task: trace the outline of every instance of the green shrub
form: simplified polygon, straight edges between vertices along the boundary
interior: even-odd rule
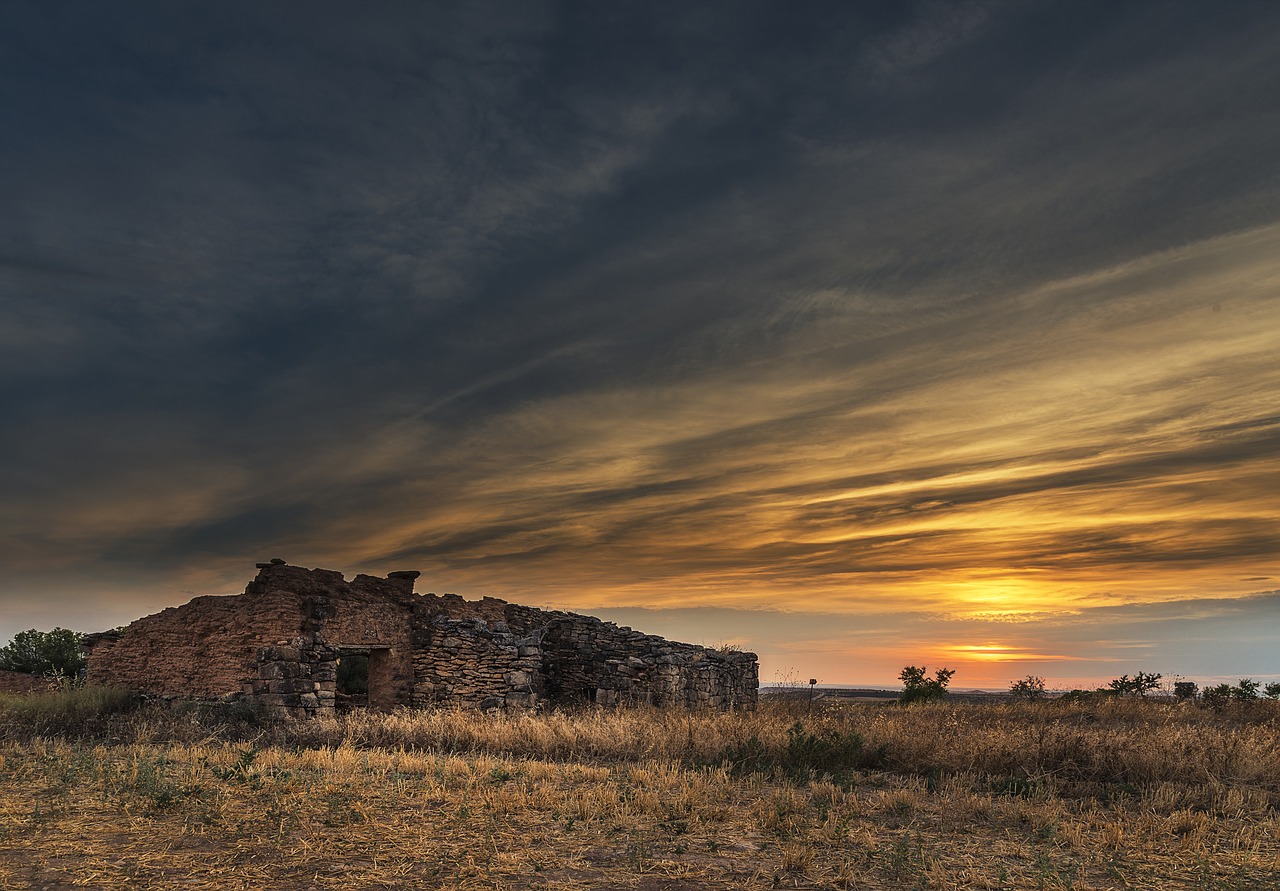
[[[811,732],[799,721],[787,729],[787,742],[781,750],[771,748],[756,735],[723,750],[717,760],[738,773],[765,772],[778,769],[797,782],[807,780],[812,772],[825,773],[837,777],[845,776],[852,770],[877,767],[883,763],[885,755],[884,747],[868,752],[862,736],[855,731],[830,729]]]
[[[1044,699],[1046,695],[1045,681],[1042,677],[1029,675],[1024,679],[1013,682],[1010,687],[1010,694],[1016,699],[1027,701],[1036,701]]]
[[[1261,683],[1250,678],[1240,679],[1237,685],[1232,685],[1224,683],[1205,688],[1201,693],[1200,699],[1201,703],[1217,711],[1221,711],[1231,702],[1253,702],[1260,699],[1263,688]],[[1280,694],[1280,685],[1269,685],[1266,689],[1267,695],[1271,696],[1271,687],[1276,686]]]
[[[220,725],[233,728],[240,727],[248,729],[259,728],[273,723],[272,717],[261,702],[255,699],[237,698],[216,702],[198,704],[198,719],[204,725]]]
[[[33,629],[17,633],[9,644],[0,649],[0,669],[38,675],[54,675],[73,678],[80,676],[85,666],[85,658],[80,646],[81,634],[56,626],[51,632],[43,632]]]
[[[767,771],[777,764],[777,757],[761,739],[758,734],[752,734],[749,738],[725,747],[719,752],[714,761],[726,766],[734,773],[743,774]]]
[[[931,679],[926,676],[927,667],[906,666],[898,677],[904,682],[904,689],[897,700],[901,704],[907,704],[940,700],[946,697],[948,684],[955,671],[950,669],[940,668],[935,671],[935,676]]]
[[[1260,698],[1259,693],[1262,684],[1250,678],[1241,679],[1238,683],[1231,691],[1232,698],[1238,701],[1253,701]]]
[[[869,766],[869,761],[879,761],[879,755],[868,758],[863,737],[853,730],[843,731],[829,730],[821,734],[808,732],[801,722],[797,722],[787,730],[788,741],[784,756],[784,766],[793,770],[814,770],[824,772],[831,772]]]
[[[1149,694],[1159,689],[1162,674],[1139,672],[1131,679],[1127,674],[1113,680],[1109,684],[1109,689],[1117,695],[1145,698]]]
[[[1232,686],[1224,683],[1210,687],[1206,687],[1201,691],[1200,699],[1203,704],[1215,710],[1222,710],[1232,700]]]

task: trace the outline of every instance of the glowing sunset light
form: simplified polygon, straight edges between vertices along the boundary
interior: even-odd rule
[[[1072,661],[1082,661],[1082,657],[1030,652],[1022,648],[992,645],[958,645],[948,647],[945,652],[954,660],[974,660],[982,662],[1011,662],[1022,663],[1033,662],[1038,663]]]

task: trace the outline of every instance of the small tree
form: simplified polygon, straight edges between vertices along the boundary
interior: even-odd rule
[[[1028,675],[1026,678],[1012,682],[1009,693],[1016,699],[1028,701],[1042,700],[1046,696],[1045,681],[1041,676]]]
[[[1270,699],[1280,699],[1280,682],[1274,682],[1272,683],[1267,683],[1264,688],[1265,695]]]
[[[1231,688],[1231,697],[1238,701],[1253,701],[1259,698],[1260,683],[1250,678],[1241,679],[1235,687]]]
[[[39,675],[60,675],[68,677],[77,677],[85,667],[85,658],[80,646],[81,634],[59,627],[55,627],[51,632],[43,632],[33,629],[17,633],[11,642],[0,650],[0,669]]]
[[[1214,686],[1204,688],[1201,693],[1201,703],[1215,710],[1223,710],[1232,697],[1233,686],[1224,683]]]
[[[1150,693],[1159,689],[1159,683],[1162,677],[1161,673],[1150,673],[1140,672],[1131,679],[1127,674],[1113,680],[1109,684],[1109,689],[1118,695],[1133,696],[1144,698]]]
[[[1195,699],[1199,688],[1195,682],[1182,680],[1174,683],[1173,691],[1176,699],[1181,702],[1190,701]]]
[[[926,676],[927,667],[906,666],[901,672],[899,678],[904,684],[904,689],[897,700],[902,704],[933,701],[945,698],[949,682],[955,671],[950,669],[940,668],[936,670],[932,679]]]

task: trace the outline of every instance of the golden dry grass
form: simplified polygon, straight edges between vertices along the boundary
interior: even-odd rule
[[[1104,702],[1090,706],[935,705],[906,708],[854,704],[812,714],[775,705],[755,714],[705,715],[652,711],[506,716],[451,712],[355,714],[336,720],[254,728],[222,726],[206,712],[135,712],[109,725],[105,739],[35,738],[10,722],[0,743],[0,888],[604,888],[1243,889],[1280,889],[1280,714],[1266,703],[1225,714],[1154,704]],[[832,744],[855,733],[865,741],[860,759],[876,769],[813,768]]]

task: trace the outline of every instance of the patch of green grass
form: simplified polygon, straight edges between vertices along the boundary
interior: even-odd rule
[[[717,761],[739,774],[779,770],[797,783],[807,782],[814,774],[827,774],[837,781],[848,783],[852,771],[877,767],[883,763],[887,751],[884,746],[869,750],[862,735],[855,731],[826,728],[815,732],[807,729],[802,722],[797,721],[786,730],[786,744],[780,748],[767,746],[757,734],[721,750]]]
[[[60,736],[75,738],[96,733],[105,719],[132,710],[137,704],[137,698],[127,690],[108,687],[85,686],[69,688],[55,692],[17,696],[0,694],[0,731],[6,735],[23,736]]]

